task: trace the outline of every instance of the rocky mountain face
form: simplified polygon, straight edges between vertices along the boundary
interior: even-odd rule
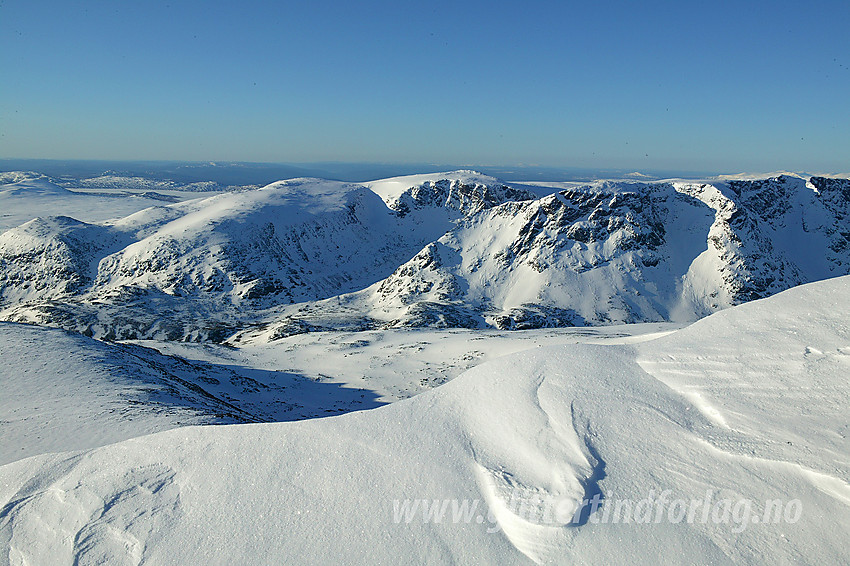
[[[693,320],[732,305],[768,296],[801,283],[850,273],[847,215],[849,180],[783,177],[755,181],[709,182],[602,182],[563,191],[537,200],[505,203],[466,218],[457,227],[423,249],[384,280],[363,291],[331,301],[292,306],[275,327],[279,336],[295,322],[327,327],[359,316],[380,325],[522,329],[555,326]],[[271,339],[273,332],[256,336]]]
[[[808,180],[787,176],[754,181],[702,182],[597,182],[541,197],[468,170],[447,174],[398,178],[362,185],[307,179],[286,180],[261,188],[150,208],[116,221],[93,225],[65,217],[38,218],[0,235],[0,319],[58,326],[104,339],[149,338],[222,341],[239,332],[237,339],[259,336],[269,339],[317,329],[422,326],[516,329],[657,321],[690,321],[726,307],[767,296],[805,282],[850,273],[850,181],[815,177]]]
[[[435,181],[427,180],[419,184],[411,186],[400,194],[386,197],[387,205],[401,217],[414,213],[437,209],[457,212],[453,216],[470,216],[506,202],[535,200],[535,195],[525,190],[514,188],[504,184],[494,178],[475,174],[471,172],[461,171],[457,178],[439,179]]]

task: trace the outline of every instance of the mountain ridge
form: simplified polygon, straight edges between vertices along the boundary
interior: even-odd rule
[[[221,341],[253,336],[278,337],[311,330],[419,326],[518,329],[560,326],[695,320],[720,309],[770,295],[805,282],[848,273],[850,266],[850,179],[781,177],[759,180],[701,181],[601,181],[536,193],[470,170],[386,179],[363,184],[302,178],[276,182],[258,189],[231,192],[150,208],[110,222],[86,223],[64,217],[36,219],[0,234],[0,319],[58,326],[99,338]]]

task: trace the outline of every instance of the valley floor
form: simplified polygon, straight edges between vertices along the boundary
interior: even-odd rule
[[[522,350],[566,343],[628,343],[653,338],[677,328],[665,323],[593,328],[554,329],[513,332],[423,329],[358,332],[319,332],[292,336],[272,343],[231,347],[219,345],[155,341],[106,343],[60,330],[0,322],[0,384],[4,392],[0,402],[3,442],[0,446],[0,464],[43,453],[91,448],[139,436],[188,425],[291,421],[334,415],[372,408],[414,396],[442,384],[480,363]]]
[[[273,383],[276,372],[293,373],[310,379],[343,387],[370,390],[382,404],[408,398],[446,382],[475,366],[498,357],[532,348],[573,343],[612,344],[634,343],[658,337],[684,326],[676,323],[645,323],[604,327],[563,328],[516,331],[449,329],[396,329],[354,332],[312,332],[291,336],[272,343],[247,344],[236,347],[182,342],[138,341],[129,342],[154,348],[165,354],[174,355],[193,361],[244,368],[256,375],[267,372],[269,384]]]

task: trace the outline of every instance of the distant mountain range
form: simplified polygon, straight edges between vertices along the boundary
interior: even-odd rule
[[[804,283],[850,273],[850,179],[784,176],[754,180],[670,181],[599,181],[558,189],[508,183],[470,170],[387,179],[361,184],[301,178],[153,207],[110,222],[89,223],[62,216],[38,218],[0,234],[0,319],[56,326],[104,339],[150,338],[201,341],[271,340],[309,330],[422,326],[512,329],[657,321],[687,321]],[[68,191],[49,179],[33,175],[5,173],[0,191]],[[226,188],[219,185],[197,186],[197,190]],[[112,188],[120,188],[121,178],[111,178]]]
[[[524,181],[561,181],[565,179],[584,181],[617,178],[656,179],[660,178],[706,176],[714,173],[689,171],[651,170],[636,172],[629,169],[610,169],[529,165],[500,166],[496,165],[478,166],[469,164],[336,162],[276,163],[216,161],[203,162],[84,160],[27,159],[0,158],[0,171],[36,171],[54,177],[62,182],[92,179],[107,176],[142,179],[158,182],[166,181],[183,184],[200,183],[217,183],[221,185],[264,185],[282,179],[305,177],[313,177],[353,182],[360,182],[415,173],[445,171],[463,168],[473,168],[505,180]]]

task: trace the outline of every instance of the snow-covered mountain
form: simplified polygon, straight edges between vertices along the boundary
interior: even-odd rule
[[[415,175],[391,178],[365,183],[368,188],[380,196],[388,206],[401,217],[411,215],[432,217],[436,214],[446,214],[455,221],[462,216],[470,216],[484,210],[507,202],[535,200],[537,194],[525,188],[515,188],[492,177],[468,170],[461,170],[449,173]]]
[[[68,189],[66,185],[75,185],[39,173],[14,171],[0,173],[0,232],[16,227],[37,217],[44,217],[62,214],[86,222],[101,222],[126,216],[145,208],[198,197],[198,193],[171,190],[166,194],[148,190],[131,190],[127,187],[111,190]]]
[[[0,234],[0,318],[59,326],[97,337],[221,341],[241,330],[271,338],[321,328],[361,329],[392,326],[485,327],[507,329],[661,321],[691,321],[721,309],[769,295],[802,283],[850,273],[849,180],[782,176],[764,180],[633,182],[601,182],[569,187],[545,196],[469,171],[395,178],[360,185],[311,179],[282,181],[256,189],[150,208],[112,222],[86,223],[66,217],[39,218]]]
[[[10,172],[0,172],[0,191],[5,195],[18,195],[25,194],[30,197],[41,195],[67,196],[71,192],[55,183],[54,180],[45,175],[33,172],[19,171],[12,171]]]
[[[101,175],[79,179],[60,179],[58,183],[69,188],[131,190],[154,191],[174,191],[172,190],[199,192],[219,192],[247,188],[259,188],[258,186],[228,185],[212,181],[181,182],[168,179],[160,179],[122,174],[117,172],[107,171]]]
[[[296,323],[333,328],[335,318],[345,321],[360,315],[389,326],[492,327],[510,329],[649,321],[692,321],[723,308],[769,295],[806,282],[850,273],[850,228],[847,213],[850,202],[850,180],[783,177],[754,181],[704,182],[674,181],[653,183],[603,182],[566,189],[538,200],[506,203],[466,218],[458,226],[427,246],[383,281],[363,291],[329,301],[293,306],[265,338],[284,333]]]
[[[437,175],[399,193],[392,202],[393,209],[366,186],[313,179],[297,179],[275,183],[257,190],[234,192],[147,209],[115,221],[94,224],[63,217],[38,218],[0,234],[0,305],[7,320],[57,325],[97,337],[114,338],[163,337],[169,339],[221,339],[259,311],[278,305],[320,299],[358,290],[383,279],[427,243],[443,235],[459,219],[512,198],[534,198],[532,194],[504,186],[493,179],[462,171],[455,174]]]
[[[633,563],[636,555],[669,564],[847,563],[850,520],[850,450],[847,440],[850,278],[844,277],[807,285],[721,312],[657,340],[634,345],[564,345],[529,350],[486,363],[423,395],[369,411],[301,422],[182,428],[90,450],[41,455],[0,466],[0,562],[15,564],[163,563],[272,564],[293,559],[311,563],[396,564],[400,563],[519,564]]]

